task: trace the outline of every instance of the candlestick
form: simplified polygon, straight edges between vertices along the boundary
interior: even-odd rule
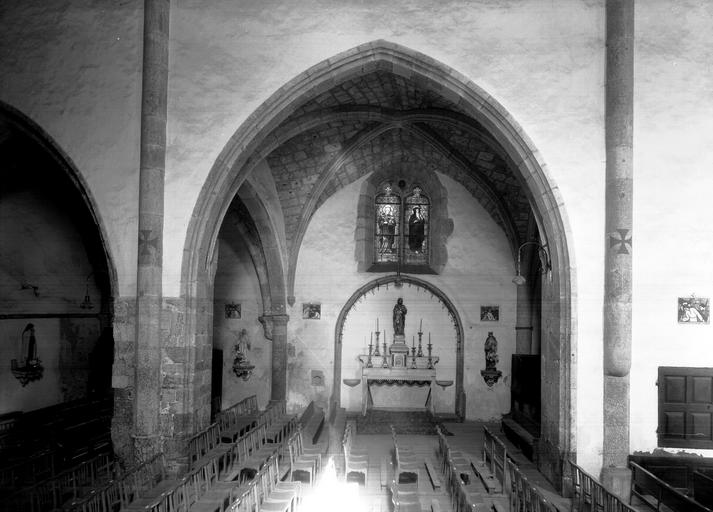
[[[384,336],[383,346],[382,361],[382,367],[386,368],[389,366],[388,363],[387,357],[386,336]]]
[[[416,350],[414,345],[412,348],[412,362],[411,367],[412,369],[416,369],[417,368],[416,359]]]
[[[377,357],[380,356],[379,347],[380,343],[379,342],[380,331],[376,331],[376,341],[374,355],[375,356]]]
[[[423,356],[422,347],[422,334],[424,334],[420,331],[418,332],[419,338],[419,342],[417,355],[418,357],[422,357]]]
[[[372,349],[373,347],[371,341],[370,342],[368,349],[368,354],[367,365],[366,363],[367,368],[371,368],[373,366],[372,361]]]

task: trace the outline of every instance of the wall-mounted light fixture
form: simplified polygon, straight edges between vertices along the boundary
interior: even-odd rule
[[[22,282],[21,284],[21,288],[22,290],[26,290],[30,289],[32,290],[35,297],[39,297],[39,287],[26,282]]]
[[[92,309],[93,307],[89,293],[89,280],[93,275],[93,271],[86,277],[85,290],[85,294],[83,302],[79,305],[81,309]]]
[[[17,359],[11,359],[11,370],[14,376],[19,380],[23,387],[32,381],[42,379],[44,369],[37,354],[37,344],[34,326],[32,323],[28,323],[20,335],[20,353],[19,364]]]
[[[551,270],[551,263],[549,254],[547,251],[546,246],[541,245],[539,242],[531,241],[529,242],[525,242],[519,246],[518,250],[517,269],[517,274],[512,280],[512,282],[520,287],[526,283],[526,278],[521,273],[521,265],[522,249],[528,245],[537,245],[538,253],[540,260],[540,270],[543,275]]]

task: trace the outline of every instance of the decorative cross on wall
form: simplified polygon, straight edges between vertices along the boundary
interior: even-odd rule
[[[152,236],[153,230],[140,230],[139,235],[139,256],[142,262],[152,264],[158,255],[159,249],[159,239],[157,235]]]
[[[609,236],[610,248],[615,248],[618,244],[617,254],[629,254],[632,246],[632,237],[630,236],[627,238],[629,231],[628,229],[618,229],[615,231],[617,232]]]

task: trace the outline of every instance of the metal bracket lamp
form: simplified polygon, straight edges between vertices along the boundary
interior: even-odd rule
[[[525,246],[532,245],[537,245],[538,254],[540,259],[540,270],[542,274],[548,273],[551,269],[551,262],[549,254],[545,246],[535,241],[528,241],[530,242],[525,242],[519,246],[517,257],[517,271],[516,275],[511,281],[518,286],[522,286],[527,282],[525,277],[521,273],[521,266],[522,250]]]

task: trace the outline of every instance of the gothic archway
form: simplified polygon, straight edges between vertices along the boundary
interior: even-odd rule
[[[335,327],[334,342],[334,374],[333,393],[330,406],[334,408],[341,407],[339,389],[340,391],[342,360],[342,341],[344,324],[350,312],[358,301],[368,293],[376,288],[393,284],[397,286],[414,285],[424,289],[436,297],[446,310],[453,324],[457,352],[456,356],[455,403],[455,409],[454,413],[463,419],[460,404],[461,397],[463,393],[463,376],[464,360],[463,335],[464,331],[461,317],[451,300],[437,287],[427,281],[411,276],[395,274],[378,278],[363,285],[352,294],[340,311]]]
[[[540,469],[553,481],[560,480],[562,460],[571,457],[576,445],[574,420],[575,358],[575,334],[572,320],[574,271],[573,261],[568,245],[569,229],[562,199],[549,176],[537,150],[524,131],[495,99],[460,73],[429,57],[394,43],[378,40],[351,49],[312,67],[289,82],[262,104],[234,134],[217,159],[200,194],[189,225],[182,264],[182,291],[188,303],[189,324],[196,324],[200,313],[199,305],[210,282],[209,272],[213,246],[221,220],[240,186],[267,154],[276,129],[306,102],[338,84],[378,69],[416,83],[425,90],[435,91],[458,107],[459,115],[442,116],[440,112],[424,111],[416,115],[416,123],[435,115],[443,123],[475,123],[500,149],[524,190],[530,205],[539,236],[550,252],[552,271],[542,285],[542,373],[545,377],[542,393],[542,439]],[[323,176],[319,186],[299,216],[294,244],[288,250],[286,292],[292,295],[291,284],[301,234],[321,200],[331,192],[328,176]],[[384,108],[379,113],[351,111],[347,107],[339,112],[322,112],[314,122],[323,122],[325,115],[367,116],[384,115]],[[385,132],[385,128],[365,129],[361,136],[372,139]],[[395,124],[408,122],[408,112],[393,115]],[[298,129],[298,123],[289,123],[281,137],[289,138],[291,125]],[[311,114],[306,114],[299,124],[303,129]],[[431,146],[443,142],[432,138]],[[326,166],[333,173],[336,165]],[[332,162],[339,163],[340,154]]]

